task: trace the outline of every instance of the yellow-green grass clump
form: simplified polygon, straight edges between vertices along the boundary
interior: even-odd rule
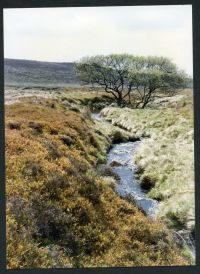
[[[161,204],[158,216],[162,217],[168,222],[169,226],[188,229],[194,233],[194,154],[193,131],[193,117],[192,94],[189,90],[187,94],[186,91],[181,98],[182,102],[179,103],[177,107],[170,107],[166,105],[164,109],[154,109],[150,108],[142,109],[131,109],[105,108],[101,113],[114,124],[127,130],[142,140],[133,160],[138,166],[138,172],[142,186],[149,190],[149,197],[160,200]],[[179,97],[175,96],[174,101]],[[172,101],[170,97],[170,106]]]
[[[63,92],[60,96],[61,101],[68,104],[74,105],[78,107],[82,108],[82,106],[88,106],[93,112],[99,111],[105,107],[113,103],[115,103],[115,98],[111,95],[107,93],[103,90],[101,89],[97,89],[89,90],[84,88],[80,88],[76,89],[69,88],[64,91]]]
[[[103,135],[96,132],[92,121],[84,118],[82,114],[67,108],[57,101],[30,98],[6,107],[6,183],[7,205],[7,268],[41,268],[66,267],[129,266],[185,265],[189,264],[179,252],[172,237],[162,224],[149,219],[139,210],[137,206],[119,197],[104,178],[96,173],[96,164],[104,155],[109,142]]]

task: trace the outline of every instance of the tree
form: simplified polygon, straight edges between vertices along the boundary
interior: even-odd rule
[[[112,54],[107,56],[98,56],[83,58],[80,62],[76,64],[76,69],[79,79],[83,82],[87,84],[91,84],[94,86],[99,86],[103,87],[106,92],[112,94],[115,98],[120,107],[124,99],[130,92],[130,86],[128,80],[128,74],[133,64],[132,61],[132,56],[127,54],[123,54],[117,55]]]
[[[135,108],[139,107],[143,108],[150,102],[159,96],[171,95],[177,88],[183,87],[186,81],[186,75],[177,69],[177,68],[169,59],[161,57],[142,57],[125,54],[113,54],[105,56],[101,55],[97,56],[84,58],[76,64],[76,68],[77,74],[80,80],[85,83],[103,87],[106,92],[112,94],[120,107],[127,96],[130,104],[130,94],[134,92],[135,104]]]
[[[172,63],[169,59],[161,57],[146,57],[140,59],[140,68],[131,70],[129,74],[129,83],[133,82],[132,83],[131,91],[134,90],[135,106],[137,109],[138,107],[142,108],[146,107],[149,103],[155,100],[156,98],[172,96],[178,90],[187,86],[188,79],[187,75],[182,71],[178,70],[175,64]]]

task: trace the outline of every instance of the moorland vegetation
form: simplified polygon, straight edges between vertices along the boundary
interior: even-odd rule
[[[173,237],[164,224],[150,219],[137,207],[135,203],[121,197],[115,192],[114,187],[116,180],[112,172],[104,168],[97,169],[97,165],[105,161],[107,151],[111,144],[111,129],[108,135],[92,121],[87,112],[66,106],[66,101],[37,98],[25,98],[21,102],[6,106],[6,175],[7,211],[7,268],[92,267],[99,266],[128,266],[185,265],[189,263],[179,249]]]
[[[180,90],[186,85],[188,77],[169,60],[161,57],[137,57],[124,54],[83,58],[76,66],[79,79],[84,83],[93,85],[94,91],[88,87],[72,89],[68,88],[61,90],[41,89],[40,97],[18,98],[5,108],[6,126],[6,184],[7,206],[7,268],[45,268],[123,266],[143,266],[186,265],[195,263],[188,251],[171,230],[184,231],[195,237],[194,203],[193,106],[191,90]],[[111,166],[106,165],[107,153],[113,143],[140,140],[140,144],[133,158],[133,165],[137,165],[138,182],[150,198],[158,200],[160,204],[156,220],[151,219],[136,204],[133,197],[121,197],[115,189],[118,179]],[[95,121],[91,118],[91,112],[100,112],[105,122]],[[47,98],[42,98],[43,90]],[[10,87],[9,94],[13,95]],[[28,96],[32,95],[29,89]]]

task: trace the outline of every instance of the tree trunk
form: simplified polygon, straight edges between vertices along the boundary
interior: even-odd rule
[[[131,100],[130,91],[128,94],[129,102],[129,104],[131,104]]]
[[[149,102],[150,101],[145,101],[142,106],[141,108],[144,109]]]
[[[118,93],[117,104],[120,108],[122,104],[122,94],[120,93]]]

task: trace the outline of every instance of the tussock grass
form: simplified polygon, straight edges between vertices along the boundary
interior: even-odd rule
[[[96,170],[96,165],[99,160],[103,161],[107,149],[110,144],[108,138],[97,132],[96,125],[89,119],[83,119],[81,112],[75,112],[57,101],[41,99],[35,101],[30,98],[6,107],[6,183],[7,205],[7,268],[91,267],[110,266],[130,266],[185,265],[190,264],[180,253],[175,245],[173,238],[166,229],[164,225],[159,222],[150,220],[139,210],[137,206],[119,197],[112,188],[114,181],[98,174]],[[43,130],[35,135],[35,126],[30,128],[30,121],[39,124]],[[70,136],[70,146],[63,142],[63,136]],[[20,128],[10,127],[11,123],[20,123]],[[53,102],[54,108],[49,107]]]
[[[140,146],[135,155],[133,160],[138,165],[141,184],[150,189],[148,193],[149,197],[157,199],[161,201],[159,216],[167,221],[169,226],[182,227],[194,232],[194,154],[193,131],[193,118],[192,93],[189,91],[169,99],[168,105],[166,98],[164,108],[158,109],[153,108],[133,110],[126,108],[121,109],[117,108],[106,108],[102,110],[102,115],[113,124],[125,129],[139,138],[143,138]],[[175,105],[171,104],[175,101]]]

